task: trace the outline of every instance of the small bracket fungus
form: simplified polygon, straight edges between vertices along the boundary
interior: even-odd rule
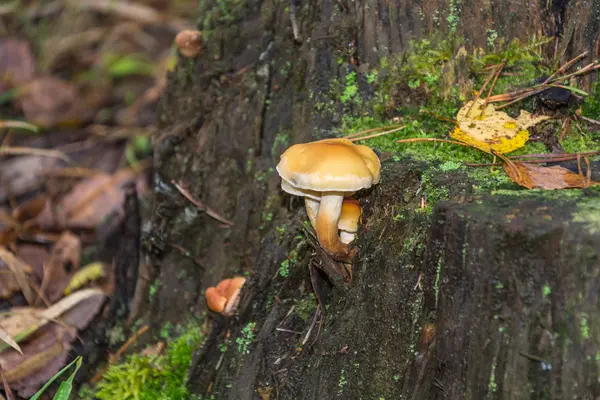
[[[277,170],[282,179],[282,189],[288,193],[300,196],[304,196],[308,215],[316,231],[320,245],[333,257],[340,260],[349,260],[352,256],[347,244],[342,242],[338,233],[338,222],[342,209],[343,200],[359,190],[368,188],[380,181],[380,162],[377,156],[368,146],[356,145],[348,139],[338,138],[319,141],[291,146],[282,154]]]
[[[359,202],[354,199],[344,199],[342,206],[342,209],[338,223],[338,228],[340,231],[340,238],[343,243],[348,244],[354,240],[356,232],[358,231],[358,224],[360,220],[362,211]]]
[[[206,289],[205,295],[207,304],[209,309],[226,316],[232,316],[235,312],[239,303],[241,289],[247,280],[242,277],[233,277],[235,278],[222,280],[216,287],[210,287]]]
[[[189,58],[194,57],[200,54],[202,47],[202,36],[201,32],[197,31],[189,30],[185,30],[178,33],[175,39],[175,42],[179,50],[182,55]]]

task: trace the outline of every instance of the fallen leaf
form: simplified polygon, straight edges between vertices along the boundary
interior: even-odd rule
[[[39,283],[43,280],[43,267],[44,263],[49,257],[49,252],[45,246],[30,244],[20,244],[16,246],[16,253],[20,259],[22,259],[27,265],[31,266],[32,270],[31,274],[35,281]]]
[[[72,277],[64,291],[64,295],[69,295],[73,291],[78,289],[82,287],[88,283],[101,278],[105,276],[104,267],[103,263],[99,262],[95,262],[85,266],[75,273]]]
[[[44,276],[40,287],[40,291],[45,294],[47,299],[52,303],[62,297],[65,288],[68,284],[71,277],[79,268],[81,253],[81,241],[77,236],[68,231],[63,233],[55,244],[51,252],[49,260],[44,264]]]
[[[10,159],[0,161],[0,202],[4,202],[10,196],[20,196],[36,189],[45,182],[40,178],[43,171],[59,168],[58,167],[64,163],[60,159],[38,156],[21,156]]]
[[[545,189],[549,190],[573,188],[582,188],[594,185],[599,185],[599,182],[589,181],[583,176],[575,173],[565,168],[559,166],[545,167],[534,164],[517,162],[512,162],[509,164],[505,164],[504,168],[507,174],[512,181],[520,185],[529,189]]]
[[[138,173],[130,169],[126,169],[113,175],[100,174],[76,184],[70,193],[64,197],[58,206],[52,207],[48,201],[44,210],[37,219],[36,225],[43,229],[61,228],[80,229],[94,229],[99,225],[110,215],[115,213],[122,217],[123,213],[122,207],[124,199],[123,185],[134,180]]]
[[[20,91],[18,98],[18,102],[23,111],[27,120],[32,123],[46,128],[79,120],[79,117],[76,112],[76,103],[79,99],[76,88],[68,82],[52,77],[38,78],[24,86]]]
[[[27,83],[33,79],[35,74],[35,62],[33,58],[28,41],[12,38],[0,40],[0,92],[10,88],[18,87]]]
[[[23,354],[22,350],[19,346],[6,330],[1,326],[0,327],[0,340],[4,341],[7,344],[20,353]]]
[[[31,307],[16,307],[7,312],[0,313],[0,323],[11,337],[18,343],[22,343],[32,336],[32,335],[52,321],[58,321],[62,324],[76,327],[78,329],[83,329],[89,324],[101,307],[106,297],[102,290],[95,288],[91,288],[78,291],[62,299],[47,309],[42,309]],[[9,348],[6,344],[0,343],[0,354]]]
[[[3,247],[0,247],[0,267],[3,263],[9,269],[12,276],[18,284],[19,288],[22,292],[25,298],[29,304],[33,304],[35,302],[36,296],[28,281],[27,273],[31,273],[31,267],[27,265],[24,261],[20,259]]]
[[[23,356],[12,349],[0,354],[0,364],[5,372],[5,378],[9,385],[23,397],[28,398],[32,395],[65,364],[70,348],[70,344],[76,337],[77,329],[65,325],[53,324],[47,326],[23,346]]]
[[[474,146],[488,153],[496,152],[502,154],[510,152],[524,146],[529,137],[528,128],[550,117],[545,116],[534,116],[525,110],[521,110],[519,117],[515,119],[502,111],[497,111],[492,104],[488,104],[482,117],[482,108],[485,100],[477,98],[472,108],[473,101],[468,102],[460,109],[456,117],[457,126],[450,136],[455,139]]]
[[[17,221],[22,224],[37,217],[43,210],[48,197],[44,195],[40,195],[30,200],[20,204],[20,205],[13,209],[12,213],[12,217]]]

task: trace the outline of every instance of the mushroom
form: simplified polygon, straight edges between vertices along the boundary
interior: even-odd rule
[[[240,297],[239,295],[242,288],[246,281],[246,279],[242,277],[233,277],[235,278],[222,280],[216,287],[210,287],[206,289],[205,296],[209,309],[226,316],[230,316],[234,314],[239,303]]]
[[[185,30],[178,33],[175,39],[175,42],[180,51],[182,55],[189,58],[194,57],[200,54],[202,47],[202,36],[201,32],[192,30]]]
[[[342,260],[351,258],[350,250],[347,244],[342,242],[338,233],[338,221],[340,217],[344,197],[350,196],[356,191],[367,188],[380,181],[380,162],[376,154],[368,146],[356,145],[348,139],[338,138],[336,139],[327,139],[309,143],[293,145],[282,154],[277,170],[282,179],[282,189],[291,194],[304,196],[308,215],[315,228],[320,245],[333,257]],[[318,204],[311,200],[320,200]]]
[[[340,231],[340,238],[343,243],[348,244],[354,240],[358,228],[358,224],[360,220],[362,211],[359,202],[354,199],[344,199],[341,214],[338,223],[338,228]]]

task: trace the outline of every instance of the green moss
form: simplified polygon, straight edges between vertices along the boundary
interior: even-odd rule
[[[551,293],[551,287],[549,285],[545,284],[544,285],[542,289],[542,294],[544,298],[550,295]]]
[[[600,202],[597,197],[595,198],[588,199],[585,201],[580,201],[577,203],[577,207],[573,215],[573,221],[583,223],[587,228],[591,234],[596,234],[600,233]]]
[[[345,104],[352,100],[360,102],[360,96],[357,96],[358,92],[358,85],[356,79],[356,72],[350,72],[346,75],[345,82],[345,86],[343,94],[340,97],[340,101]]]
[[[249,348],[250,344],[254,341],[255,335],[254,330],[256,326],[256,322],[249,322],[242,330],[240,336],[236,338],[237,348],[239,353],[245,354],[249,354],[250,352]]]
[[[170,342],[162,355],[154,356],[146,356],[139,354],[128,356],[124,362],[111,366],[96,387],[93,396],[100,400],[183,400],[191,398],[186,388],[187,373],[190,365],[193,351],[197,348],[203,339],[201,332],[200,323],[189,323],[178,338]],[[91,390],[88,386],[80,396],[90,396]]]
[[[589,315],[588,314],[584,312],[585,313],[581,313],[580,320],[580,329],[582,338],[587,339],[589,339],[590,335],[589,319]]]
[[[295,311],[298,316],[304,321],[308,321],[313,315],[315,311],[317,304],[316,298],[314,293],[310,293],[310,294],[300,299],[295,302]]]

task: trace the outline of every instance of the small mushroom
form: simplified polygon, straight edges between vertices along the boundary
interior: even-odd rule
[[[348,244],[354,240],[356,232],[358,231],[358,224],[360,220],[362,211],[359,202],[354,199],[344,199],[341,214],[338,223],[338,228],[340,231],[340,238],[343,243]]]
[[[185,30],[178,33],[175,39],[175,42],[179,50],[182,55],[189,58],[194,57],[200,54],[202,47],[202,36],[201,32],[192,30]]]
[[[356,191],[367,188],[380,181],[380,162],[376,154],[368,146],[356,145],[348,139],[338,138],[319,141],[291,146],[282,154],[277,170],[282,179],[282,190],[295,195],[304,196],[309,217],[315,228],[320,245],[335,258],[342,260],[347,260],[353,256],[347,244],[342,242],[338,233],[338,221],[340,217],[344,197],[350,196]],[[310,200],[321,200],[318,205]]]
[[[224,309],[227,302],[227,298],[219,293],[215,287],[210,287],[206,289],[205,294],[207,305],[209,309],[218,313],[222,313]]]
[[[234,314],[239,303],[241,289],[247,280],[242,277],[233,277],[235,278],[222,280],[216,287],[210,287],[206,289],[205,296],[209,309],[226,316],[230,316]]]

